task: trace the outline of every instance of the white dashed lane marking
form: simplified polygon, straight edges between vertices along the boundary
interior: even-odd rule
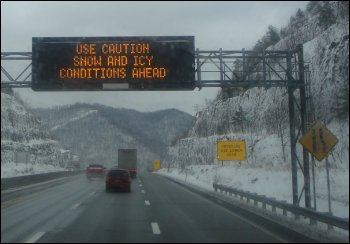
[[[152,222],[151,225],[153,233],[154,234],[159,234],[157,235],[161,234],[159,227],[157,223],[158,222]]]
[[[71,209],[75,209],[79,207],[80,203],[76,203],[78,204],[73,205]]]
[[[150,205],[150,202],[147,200],[145,200],[145,204],[148,205]]]
[[[140,191],[143,193],[145,193],[145,191],[143,190]]]
[[[37,233],[27,240],[25,243],[34,243],[42,237],[45,233],[46,232],[37,232]]]

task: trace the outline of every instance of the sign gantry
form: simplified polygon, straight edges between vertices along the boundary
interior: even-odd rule
[[[33,52],[1,52],[1,59],[1,88],[8,87],[12,88],[29,87],[36,91],[123,90],[192,90],[196,88],[211,87],[231,88],[240,87],[246,88],[255,87],[285,87],[288,91],[289,121],[290,127],[292,178],[293,204],[299,205],[297,177],[297,139],[300,134],[305,135],[307,122],[305,71],[302,45],[298,45],[295,50],[286,50],[248,51],[244,49],[237,51],[229,51],[220,49],[216,51],[202,51],[194,49],[194,36],[184,36],[180,37],[110,37],[42,38],[33,38]],[[310,208],[310,190],[309,161],[307,149],[303,148],[303,163],[304,184],[302,194],[305,189],[305,206]],[[20,60],[33,61],[15,78],[5,67],[2,62]],[[299,118],[294,111],[299,110]],[[299,95],[294,94],[299,90]]]

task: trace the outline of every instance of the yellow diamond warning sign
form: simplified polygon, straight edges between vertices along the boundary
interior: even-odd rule
[[[309,130],[299,141],[315,158],[319,161],[323,160],[332,149],[337,144],[338,140],[322,123],[317,121],[313,124]]]
[[[245,141],[218,141],[217,144],[217,156],[218,160],[245,160],[246,158],[246,146]]]

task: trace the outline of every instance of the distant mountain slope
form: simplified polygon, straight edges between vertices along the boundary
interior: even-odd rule
[[[185,135],[193,123],[193,117],[183,112],[173,109],[144,113],[128,109],[119,109],[97,104],[77,104],[51,109],[33,109],[33,111],[59,140],[66,147],[72,149],[74,153],[80,155],[83,164],[94,163],[102,163],[108,166],[112,166],[116,164],[117,160],[117,148],[138,148],[138,157],[140,164],[145,165],[153,160],[162,158],[168,145],[169,145],[180,136]]]

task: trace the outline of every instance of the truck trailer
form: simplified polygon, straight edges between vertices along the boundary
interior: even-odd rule
[[[118,168],[123,169],[128,169],[132,178],[136,178],[137,174],[137,149],[118,149]]]

